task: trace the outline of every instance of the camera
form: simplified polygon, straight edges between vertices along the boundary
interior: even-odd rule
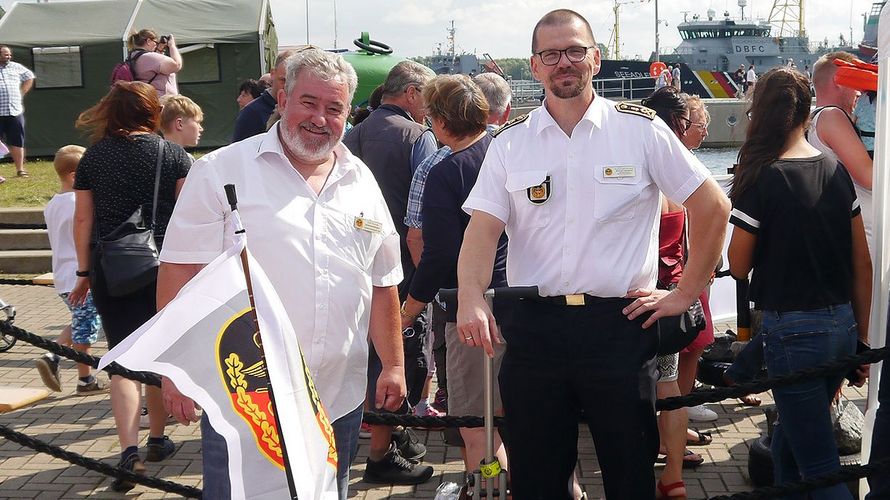
[[[161,44],[166,44],[168,43],[170,38],[174,35],[170,34],[166,34],[168,35],[162,35],[160,38],[158,43]]]

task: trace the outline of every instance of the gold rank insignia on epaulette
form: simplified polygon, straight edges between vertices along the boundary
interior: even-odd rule
[[[618,112],[640,116],[652,120],[657,116],[655,110],[641,105],[624,101],[617,104],[615,108]]]
[[[507,129],[523,122],[527,120],[529,116],[528,114],[525,114],[514,118],[510,120],[497,129],[492,133],[492,137],[497,137],[501,133]]]

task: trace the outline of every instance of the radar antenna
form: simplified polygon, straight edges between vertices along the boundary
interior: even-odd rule
[[[767,21],[778,29],[776,35],[780,37],[787,36],[793,36],[806,37],[805,18],[804,13],[805,11],[804,0],[775,0],[772,7]]]

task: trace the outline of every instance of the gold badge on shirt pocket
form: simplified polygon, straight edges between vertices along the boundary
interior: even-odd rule
[[[540,205],[548,201],[551,195],[551,176],[547,174],[547,176],[542,184],[527,188],[527,197],[532,204]]]
[[[381,223],[365,217],[361,215],[354,218],[354,227],[359,230],[361,230],[372,233],[382,233],[383,227]]]

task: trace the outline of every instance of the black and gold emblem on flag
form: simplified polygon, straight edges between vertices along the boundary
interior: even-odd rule
[[[551,176],[548,174],[543,183],[527,188],[527,196],[530,202],[537,205],[542,204],[549,200],[551,193]]]

